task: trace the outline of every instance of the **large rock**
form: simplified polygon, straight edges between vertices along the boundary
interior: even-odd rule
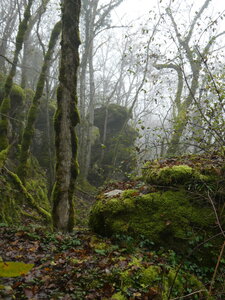
[[[198,165],[196,167],[185,164],[181,161],[172,164],[159,162],[147,163],[143,169],[143,179],[148,188],[147,191],[139,188],[131,190],[126,190],[122,193],[108,198],[104,193],[99,196],[91,211],[89,224],[93,231],[105,236],[122,235],[129,235],[137,238],[145,238],[153,242],[157,245],[163,246],[167,248],[183,251],[192,240],[200,237],[203,239],[219,232],[220,231],[216,223],[215,215],[209,200],[208,193],[214,197],[215,204],[221,217],[221,222],[224,222],[224,211],[220,214],[224,201],[222,182],[223,164],[221,160],[216,169],[210,167],[204,158],[204,164]],[[221,187],[217,184],[220,183]]]

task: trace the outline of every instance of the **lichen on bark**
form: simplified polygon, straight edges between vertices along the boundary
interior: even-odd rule
[[[80,0],[73,1],[65,0],[62,3],[62,30],[61,53],[61,60],[59,80],[60,81],[57,93],[57,109],[55,117],[55,130],[56,138],[55,142],[56,146],[56,180],[52,194],[53,204],[53,225],[55,229],[62,231],[72,231],[74,224],[74,213],[73,194],[75,181],[78,174],[77,151],[77,137],[75,131],[75,127],[79,121],[79,116],[77,108],[77,71],[79,64],[79,56],[78,49],[80,44],[79,31],[79,22],[80,8],[81,4]]]

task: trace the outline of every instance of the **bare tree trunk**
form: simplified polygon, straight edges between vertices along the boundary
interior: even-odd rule
[[[94,77],[93,58],[93,43],[91,43],[90,47],[89,66],[89,81],[90,89],[89,106],[88,113],[89,111],[88,119],[88,123],[87,140],[87,144],[86,161],[84,173],[85,178],[86,178],[89,170],[91,157],[92,137],[92,130],[94,123],[94,118],[95,98],[95,88]]]
[[[10,8],[10,10],[8,14],[7,15],[7,19],[5,27],[1,38],[0,47],[0,55],[1,53],[0,60],[0,71],[2,72],[6,72],[5,61],[4,55],[5,57],[6,55],[6,54],[8,46],[8,41],[12,34],[15,24],[17,17],[17,12],[15,9],[15,3],[13,3],[13,4]],[[11,3],[12,5],[12,2]]]
[[[47,5],[49,1],[50,0],[46,0],[42,2],[40,6],[37,10],[35,15],[32,15],[31,19],[28,25],[28,28],[25,35],[24,40],[24,44],[22,61],[21,66],[22,66],[21,83],[22,84],[20,84],[22,88],[26,88],[27,84],[27,78],[28,62],[30,47],[29,39],[31,34],[31,32],[38,20],[39,19],[40,19],[42,14],[46,11]]]
[[[102,29],[106,27],[106,21],[112,10],[123,2],[123,0],[110,0],[105,6],[99,5],[99,0],[92,1],[92,0],[82,0],[83,8],[83,13],[85,30],[84,34],[85,34],[84,50],[81,62],[80,83],[80,105],[81,121],[81,125],[79,129],[79,147],[80,145],[79,159],[81,170],[81,177],[86,178],[88,170],[90,164],[91,150],[91,141],[92,126],[94,122],[94,89],[95,91],[94,82],[94,70],[93,63],[94,43],[94,39]],[[89,98],[85,90],[88,84],[86,81],[88,76],[85,72],[89,71],[89,87],[90,85],[89,94]],[[86,103],[84,102],[88,102],[88,125],[85,114],[86,113],[85,108]]]
[[[77,137],[75,131],[75,127],[79,121],[79,116],[77,106],[77,71],[79,64],[79,54],[78,49],[80,44],[79,31],[79,20],[81,1],[79,0],[64,0],[62,3],[62,26],[61,57],[60,75],[59,76],[60,83],[57,93],[57,110],[55,120],[56,142],[56,180],[53,192],[53,210],[52,214],[53,218],[53,225],[56,230],[64,231],[65,232],[72,231],[74,226],[74,213],[73,196],[75,181],[78,174],[77,151]]]
[[[54,182],[55,175],[54,174],[54,152],[52,148],[52,129],[50,125],[49,105],[50,93],[50,88],[49,83],[47,78],[46,80],[46,96],[47,100],[45,104],[46,104],[46,120],[47,140],[48,146],[47,144],[48,152],[48,168],[49,170],[48,175],[49,181],[48,190],[49,194],[52,190],[52,189]]]

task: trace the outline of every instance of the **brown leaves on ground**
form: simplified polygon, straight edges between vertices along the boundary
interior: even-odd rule
[[[108,240],[101,239],[84,229],[78,229],[74,233],[69,235],[44,232],[41,227],[29,227],[20,229],[4,226],[0,226],[0,257],[2,261],[13,261],[34,264],[34,266],[28,274],[15,278],[0,278],[1,282],[0,289],[0,299],[62,299],[66,300],[75,299],[111,299],[112,295],[118,292],[122,284],[119,275],[123,271],[129,268],[132,272],[136,273],[135,264],[132,270],[130,266],[133,260],[132,255],[126,252],[127,249],[122,246],[114,245]],[[131,292],[129,299],[144,299],[145,295],[149,295],[151,291],[140,292],[134,288]],[[146,254],[144,261],[140,251],[139,261],[143,261],[143,265],[147,266],[152,264],[152,257]]]

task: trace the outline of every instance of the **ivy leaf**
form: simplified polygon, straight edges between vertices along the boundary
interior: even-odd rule
[[[95,252],[98,254],[102,255],[106,255],[106,251],[103,249],[95,249]]]
[[[0,262],[0,277],[15,277],[23,275],[27,273],[33,268],[34,264],[28,264],[21,262]]]

